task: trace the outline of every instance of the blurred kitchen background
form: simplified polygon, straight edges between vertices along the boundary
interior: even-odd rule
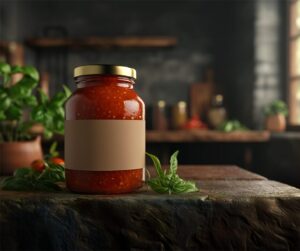
[[[73,68],[79,65],[100,63],[130,66],[137,69],[138,75],[136,89],[147,105],[147,150],[158,155],[166,162],[169,155],[176,149],[180,150],[179,160],[181,164],[234,164],[259,173],[268,177],[300,187],[300,122],[300,1],[268,0],[113,0],[91,1],[65,0],[0,0],[0,59],[12,64],[37,66],[41,75],[41,87],[50,95],[66,84],[73,90],[75,86],[72,78]],[[287,103],[289,110],[286,130],[282,132],[271,132],[265,129],[265,121],[264,108],[274,101],[279,99]],[[235,127],[239,129],[235,133],[219,131],[232,131]]]

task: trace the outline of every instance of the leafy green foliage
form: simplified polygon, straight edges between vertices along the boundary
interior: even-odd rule
[[[243,131],[247,131],[249,129],[239,121],[237,120],[228,120],[226,121],[225,121],[216,129],[223,132]]]
[[[38,97],[35,96],[35,91],[39,81],[39,73],[33,66],[11,66],[5,63],[0,63],[0,76],[3,80],[0,84],[0,141],[16,141],[30,138],[29,129],[36,123],[44,125],[44,136],[49,139],[55,133],[62,134],[64,131],[64,112],[63,105],[66,100],[71,94],[70,90],[65,86],[63,86],[63,91],[56,93],[50,100],[48,97],[42,90],[38,90]],[[14,74],[23,74],[22,78],[16,83],[12,84],[11,80]]]
[[[59,191],[62,189],[55,183],[60,182],[65,180],[65,174],[63,166],[54,164],[50,162],[45,162],[45,169],[41,172],[36,171],[32,168],[22,168],[16,169],[13,176],[6,178],[2,181],[0,185],[3,190],[26,191],[43,191],[54,192]]]
[[[286,103],[281,100],[275,100],[269,105],[265,107],[264,112],[266,116],[270,116],[274,115],[281,114],[285,116],[289,115],[288,114],[288,108],[286,104]]]
[[[4,190],[23,191],[46,191],[51,192],[60,191],[61,187],[56,183],[65,181],[65,173],[64,164],[62,163],[59,164],[52,159],[58,156],[57,146],[57,142],[53,142],[49,150],[49,154],[45,155],[45,160],[37,160],[32,163],[30,167],[19,168],[15,170],[13,176],[5,178],[0,184],[0,188]]]
[[[177,160],[178,150],[170,157],[170,168],[168,172],[162,169],[161,164],[158,158],[154,155],[147,153],[146,154],[150,157],[153,162],[156,171],[158,176],[154,178],[148,179],[147,183],[155,192],[160,193],[176,194],[185,193],[195,192],[199,191],[196,186],[195,182],[190,181],[186,181],[180,178],[177,173],[178,162]]]
[[[55,157],[59,156],[59,152],[57,150],[57,145],[58,145],[56,141],[52,143],[49,150],[49,156],[51,157]]]
[[[58,93],[54,95],[52,99],[50,99],[39,89],[39,105],[32,108],[31,114],[31,118],[34,122],[42,124],[44,127],[44,136],[47,138],[51,138],[54,133],[60,134],[64,134],[64,116],[65,114],[63,106],[65,102],[70,94],[69,89],[64,85],[64,91]]]

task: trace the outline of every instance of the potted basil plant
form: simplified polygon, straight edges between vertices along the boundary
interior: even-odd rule
[[[70,94],[70,90],[65,86],[63,86],[63,91],[58,92],[51,99],[41,90],[37,88],[39,81],[39,75],[37,70],[31,66],[14,66],[4,63],[0,63],[0,157],[0,174],[12,174],[16,168],[26,166],[30,166],[31,162],[37,159],[43,159],[41,143],[41,137],[35,135],[30,132],[32,127],[37,124],[42,126],[43,130],[43,134],[46,139],[50,139],[55,134],[64,134],[64,103]],[[22,75],[21,79],[14,83],[12,81],[14,74]]]
[[[286,103],[280,100],[274,100],[270,105],[266,106],[264,111],[265,115],[265,126],[267,130],[274,132],[280,132],[285,131],[286,127],[286,117],[288,114],[288,109]]]

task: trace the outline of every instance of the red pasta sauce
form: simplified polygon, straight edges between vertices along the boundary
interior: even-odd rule
[[[135,83],[133,76],[122,76],[115,74],[108,74],[99,66],[103,73],[90,75],[75,76],[77,88],[69,99],[66,104],[66,120],[145,120],[145,112],[144,103],[133,88]],[[142,186],[143,166],[137,169],[113,171],[98,171],[76,170],[69,169],[66,165],[66,182],[67,186],[71,191],[83,193],[90,193],[111,194],[131,192]]]

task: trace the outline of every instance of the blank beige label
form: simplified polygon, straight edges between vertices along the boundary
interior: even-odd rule
[[[65,123],[65,164],[67,169],[76,170],[103,171],[130,170],[144,168],[145,162],[145,120],[67,120]]]

